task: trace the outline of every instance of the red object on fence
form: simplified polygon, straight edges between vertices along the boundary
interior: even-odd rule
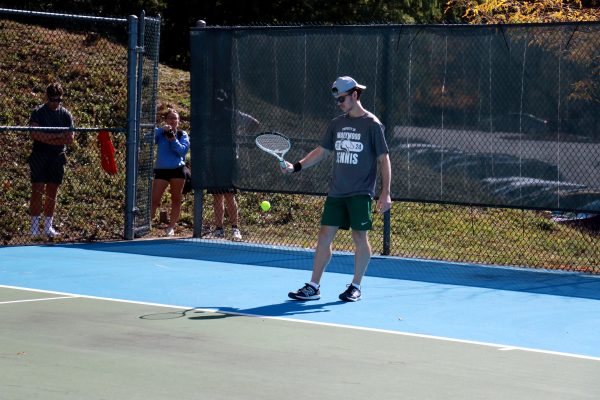
[[[113,145],[108,131],[103,130],[99,132],[98,137],[99,144],[100,146],[101,164],[103,170],[112,175],[117,174],[118,171],[114,155],[115,155],[115,149]]]

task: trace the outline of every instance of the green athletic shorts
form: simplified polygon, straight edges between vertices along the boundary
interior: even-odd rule
[[[361,231],[371,230],[372,226],[372,198],[368,195],[358,195],[347,197],[327,197],[325,203],[321,221],[321,225],[332,226],[336,226],[347,231],[350,227],[354,230]]]

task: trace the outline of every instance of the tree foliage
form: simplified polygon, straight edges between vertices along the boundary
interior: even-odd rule
[[[600,21],[600,1],[596,0],[485,0],[481,2],[474,0],[450,0],[447,4],[447,11],[452,11],[461,15],[464,20],[472,24],[534,23]],[[569,101],[580,101],[600,103],[600,68],[597,61],[597,50],[588,46],[583,46],[577,51],[569,52],[567,57],[591,72],[587,77],[575,82],[568,97]],[[547,49],[557,54],[561,51],[560,46]]]
[[[484,0],[483,2],[475,0],[450,0],[445,10],[459,12],[464,20],[472,24],[530,23],[564,22],[571,21],[600,21],[600,9],[598,9],[598,0],[583,1],[579,0]]]
[[[481,23],[513,23],[600,20],[599,0],[482,0],[435,0],[243,0],[217,0],[211,1],[184,0],[0,0],[0,7],[112,17],[122,17],[133,14],[138,15],[142,9],[150,16],[162,15],[161,46],[161,61],[187,70],[189,62],[189,27],[195,26],[199,19],[205,20],[208,25],[233,26],[237,25],[330,24],[400,23],[404,24],[427,23],[454,23],[458,22]]]
[[[208,25],[234,26],[239,25],[327,24],[376,23],[437,23],[457,21],[453,10],[444,12],[444,0],[251,0],[219,0],[209,1],[187,0],[0,0],[0,6],[21,9],[112,17],[122,17],[132,14],[137,15],[142,9],[150,16],[162,15],[161,44],[161,61],[187,70],[189,59],[189,27],[195,26],[197,20],[205,20]]]

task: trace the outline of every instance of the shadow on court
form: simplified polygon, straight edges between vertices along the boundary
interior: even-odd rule
[[[373,257],[366,275],[376,277],[434,283],[466,286],[600,300],[600,276],[587,275],[578,273],[492,266],[390,257]],[[264,246],[210,242],[198,240],[153,240],[147,241],[60,245],[65,247],[96,251],[101,251],[218,262],[304,270],[311,270],[313,252],[301,249],[277,248]],[[353,254],[338,254],[334,255],[326,271],[347,274],[353,274]],[[285,303],[271,307],[280,308],[279,313],[267,313],[263,315],[284,315]]]
[[[244,315],[265,316],[289,316],[301,314],[308,314],[324,312],[331,312],[327,307],[335,305],[343,305],[348,304],[341,301],[322,303],[297,301],[290,300],[281,303],[251,308],[241,309],[226,307],[219,307],[220,311],[231,313],[236,313]]]
[[[348,304],[341,301],[330,302],[326,303],[314,302],[305,302],[289,300],[281,303],[251,308],[241,308],[214,306],[204,307],[196,307],[184,310],[143,315],[139,317],[140,319],[151,320],[165,320],[185,317],[190,320],[197,320],[202,321],[225,318],[249,315],[254,316],[276,317],[291,316],[301,314],[308,314],[332,311],[326,308],[333,305],[341,305]],[[205,310],[219,310],[216,312]],[[227,314],[220,314],[222,312]]]

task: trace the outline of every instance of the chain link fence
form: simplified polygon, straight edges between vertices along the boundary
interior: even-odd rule
[[[411,258],[574,271],[598,274],[600,270],[600,220],[598,216],[587,218],[565,218],[571,214],[559,214],[549,211],[480,207],[449,204],[422,203],[397,201],[392,205],[389,244],[385,244],[383,215],[374,215],[373,230],[369,236],[374,255],[386,254],[384,248],[389,247],[388,255]],[[238,224],[243,238],[243,243],[271,245],[275,254],[282,246],[304,249],[315,249],[324,197],[316,196],[241,191],[235,196],[239,210]],[[196,191],[197,196],[202,197],[204,229],[197,232],[198,240],[221,244],[234,241],[229,218],[225,212],[223,238],[217,238],[214,233],[214,196]],[[178,231],[178,237],[188,237],[192,232],[193,202],[185,201]],[[333,244],[334,250],[345,252],[354,250],[352,239],[348,231],[339,231]],[[270,201],[271,208],[267,213],[260,210],[260,203],[264,200]],[[163,228],[168,225],[166,219],[155,226]],[[157,230],[157,236],[165,234]]]
[[[279,130],[292,137],[293,146],[288,158],[294,162],[318,144],[328,120],[338,113],[328,89],[336,75],[349,74],[368,86],[362,103],[385,122],[394,168],[394,200],[387,237],[383,215],[376,215],[371,241],[376,254],[443,260],[600,272],[598,201],[598,115],[592,106],[597,103],[597,24],[563,25],[556,33],[553,25],[540,28],[541,33],[509,32],[495,26],[492,38],[462,27],[458,38],[444,33],[447,28],[437,27],[431,33],[424,27],[385,27],[383,34],[373,27],[210,29],[205,31],[227,37],[203,43],[203,56],[220,62],[207,74],[192,76],[192,101],[204,107],[191,113],[202,120],[192,122],[191,136],[196,207],[186,196],[177,236],[201,235],[202,225],[213,225],[213,196],[203,194],[202,187],[230,184],[238,187],[239,223],[245,242],[314,249],[330,164],[293,176],[296,182],[284,181],[274,160],[256,150],[253,140],[256,132],[244,124],[243,114],[250,114],[260,122],[260,130]],[[3,245],[47,242],[47,237],[30,237],[29,204],[31,189],[27,159],[31,150],[28,123],[32,109],[45,102],[45,88],[50,81],[59,80],[66,90],[63,102],[75,119],[76,141],[68,147],[65,178],[56,202],[56,228],[61,234],[54,242],[75,242],[124,238],[123,214],[132,217],[132,236],[143,236],[166,221],[149,220],[153,143],[143,138],[155,125],[158,51],[160,19],[144,18],[135,46],[136,102],[128,104],[128,20],[43,14],[0,10],[0,86],[7,95],[0,113],[0,183],[3,187],[0,205],[0,233]],[[110,130],[118,173],[111,176],[102,169],[97,131]],[[349,232],[341,232],[334,244],[337,251],[352,251],[353,245]],[[273,206],[269,212],[260,211],[259,202],[269,200]],[[556,57],[542,48],[560,44]],[[201,240],[217,240],[209,234]],[[135,136],[126,133],[132,126]],[[227,228],[225,239],[232,239]]]
[[[70,111],[74,121],[75,141],[67,147],[64,179],[59,188],[55,208],[54,227],[60,234],[54,242],[75,242],[123,238],[127,169],[127,147],[134,148],[133,154],[141,160],[152,158],[152,145],[137,150],[137,142],[128,143],[128,130],[140,131],[140,121],[147,130],[154,117],[160,20],[141,16],[147,28],[143,45],[135,48],[138,38],[137,19],[104,18],[0,9],[0,87],[4,95],[4,105],[0,111],[0,182],[3,194],[0,204],[0,234],[3,245],[46,242],[49,238],[44,235],[31,235],[32,225],[28,217],[32,192],[28,159],[32,151],[29,126],[32,110],[46,102],[46,86],[57,81],[63,86],[62,106]],[[138,169],[131,180],[139,191],[133,207],[139,215],[149,219],[149,197],[147,189],[151,176],[147,167]],[[107,173],[102,166],[98,131],[107,131],[115,150],[114,158],[118,173]],[[138,74],[134,68],[132,81],[131,65],[138,67],[137,51],[146,61]],[[129,87],[138,76],[140,81],[139,95]],[[143,231],[144,221],[136,221],[135,229]],[[127,48],[133,34],[134,49]],[[49,199],[44,191],[42,203]],[[52,128],[37,129],[48,133]],[[141,111],[134,116],[139,103]]]
[[[135,176],[137,177],[136,184],[136,201],[137,205],[134,211],[135,221],[135,236],[140,237],[150,233],[151,225],[151,195],[154,158],[154,140],[145,140],[148,133],[153,133],[156,123],[157,96],[158,90],[158,70],[160,35],[160,19],[144,18],[139,41],[143,47],[144,51],[141,55],[138,65],[138,93],[140,93],[139,108],[139,127],[135,132],[140,132],[140,136],[136,142],[138,151]]]
[[[330,119],[340,112],[328,91],[335,77],[349,74],[368,87],[361,97],[363,105],[379,117],[385,125],[393,171],[392,194],[395,201],[389,226],[377,215],[372,240],[375,252],[400,256],[599,272],[598,219],[600,212],[600,116],[597,112],[598,98],[597,50],[600,39],[600,24],[594,23],[505,26],[389,26],[283,27],[213,27],[192,29],[192,159],[195,189],[233,186],[243,191],[240,197],[244,238],[248,241],[313,248],[332,161],[288,177],[282,176],[274,159],[257,149],[253,139],[259,131],[278,131],[291,138],[292,148],[285,157],[295,162],[319,144]],[[196,207],[207,225],[212,223],[212,198],[208,195]],[[337,250],[353,250],[350,236],[342,231],[335,245]],[[262,213],[257,205],[265,198],[275,205],[269,213]],[[249,127],[245,114],[260,122],[259,127]]]

